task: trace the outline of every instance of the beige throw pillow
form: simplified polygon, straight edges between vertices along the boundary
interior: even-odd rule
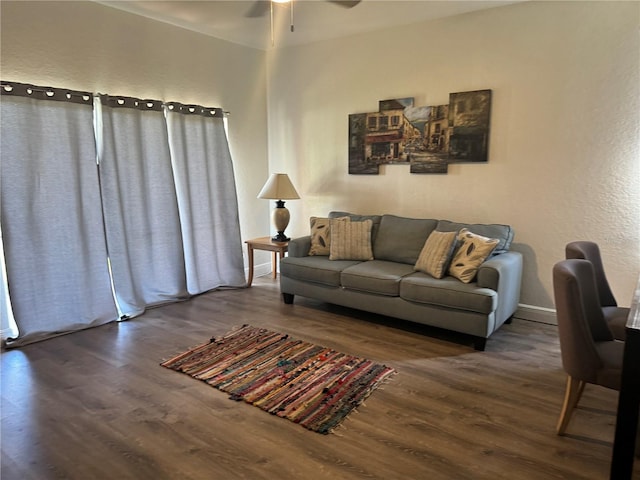
[[[460,231],[457,238],[459,246],[454,255],[449,268],[449,274],[454,277],[465,283],[470,283],[475,277],[479,267],[490,254],[499,242],[499,239],[493,239],[474,234],[464,227]]]
[[[314,217],[310,217],[310,232],[311,244],[309,252],[309,256],[320,255],[329,255],[330,251],[330,218]]]
[[[435,278],[440,279],[444,277],[456,244],[457,232],[445,232],[433,231],[427,239],[420,253],[414,269],[428,274]]]
[[[367,220],[359,222],[349,221],[345,221],[341,218],[337,219],[331,219],[330,226],[331,228],[330,233],[331,239],[329,260],[373,260],[373,255],[371,243],[371,238],[372,220]]]

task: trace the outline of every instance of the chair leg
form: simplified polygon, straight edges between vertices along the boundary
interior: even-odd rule
[[[584,390],[585,382],[575,379],[568,375],[567,381],[563,406],[557,426],[557,435],[564,435],[565,432],[571,418],[572,414],[580,399]]]

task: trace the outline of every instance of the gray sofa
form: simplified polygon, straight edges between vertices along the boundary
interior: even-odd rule
[[[328,256],[310,255],[311,237],[307,236],[290,240],[288,257],[283,258],[280,264],[280,286],[285,304],[292,304],[296,295],[466,334],[472,338],[475,350],[485,350],[486,340],[504,323],[510,321],[518,305],[522,272],[522,255],[509,250],[514,233],[510,226],[502,225],[463,224],[443,220],[406,218],[393,215],[357,215],[346,212],[330,212],[329,218],[348,217],[353,221],[372,220],[371,242],[374,260],[330,260]],[[466,227],[475,234],[500,240],[490,256],[481,264],[473,281],[466,283],[447,275],[440,279],[413,269],[427,238],[433,230],[444,232],[458,231]]]

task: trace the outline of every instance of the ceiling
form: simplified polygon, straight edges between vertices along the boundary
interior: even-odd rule
[[[353,8],[346,8],[323,0],[295,0],[293,12],[294,33],[290,30],[291,18],[289,5],[273,3],[274,16],[273,43],[271,38],[270,17],[268,13],[264,17],[252,18],[246,16],[254,2],[246,0],[225,1],[211,0],[194,0],[163,1],[147,0],[95,0],[104,5],[253,48],[265,50],[303,44],[435,19],[515,3],[522,0],[451,0],[439,1],[421,0],[401,1],[363,0]]]

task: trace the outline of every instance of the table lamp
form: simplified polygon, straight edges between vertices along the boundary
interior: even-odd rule
[[[290,214],[288,210],[285,206],[284,200],[295,199],[300,198],[295,188],[286,174],[280,173],[273,173],[269,178],[256,198],[276,200],[276,206],[272,212],[271,218],[277,232],[276,236],[271,239],[276,242],[286,242],[290,240],[283,234],[288,225],[290,218]]]

